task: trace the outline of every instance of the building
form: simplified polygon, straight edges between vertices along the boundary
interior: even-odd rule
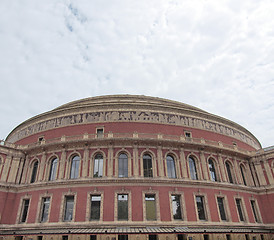
[[[15,128],[0,145],[0,240],[16,239],[63,240],[178,240],[274,240],[274,147],[262,149],[260,143],[248,130],[233,122],[189,105],[160,98],[129,95],[114,95],[89,98],[75,101],[29,119]]]

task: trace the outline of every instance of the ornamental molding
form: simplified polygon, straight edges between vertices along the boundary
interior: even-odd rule
[[[108,111],[92,112],[69,114],[71,115],[55,116],[39,121],[38,119],[28,124],[28,121],[20,125],[7,137],[7,141],[14,143],[29,136],[45,131],[58,128],[85,124],[98,123],[125,122],[151,123],[164,124],[194,128],[213,132],[235,138],[257,149],[261,148],[259,143],[254,138],[242,131],[238,128],[221,123],[212,120],[208,120],[190,115],[189,116],[180,114],[146,111],[148,110],[140,111],[120,111]]]

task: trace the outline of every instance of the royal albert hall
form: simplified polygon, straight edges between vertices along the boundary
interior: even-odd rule
[[[68,103],[50,111],[27,120],[15,128],[0,145],[0,240],[153,240],[274,240],[274,147],[262,148],[255,136],[243,127],[231,121],[186,104],[161,98],[133,95],[112,95],[87,98]]]

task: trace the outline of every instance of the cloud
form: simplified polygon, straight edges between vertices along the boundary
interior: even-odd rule
[[[254,1],[246,0],[241,1],[191,0],[153,0],[149,1],[97,0],[91,2],[87,0],[64,0],[40,2],[34,0],[14,1],[2,0],[0,4],[2,11],[0,18],[0,46],[1,50],[0,65],[1,92],[0,96],[2,119],[0,129],[0,138],[4,138],[15,126],[30,117],[56,107],[67,102],[85,97],[119,93],[142,94],[162,97],[188,103],[241,124],[257,136],[264,146],[273,145],[274,125],[273,119],[274,61],[274,21],[272,16],[274,4],[271,0]]]

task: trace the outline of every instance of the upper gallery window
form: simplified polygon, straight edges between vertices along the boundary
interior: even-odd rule
[[[102,128],[97,128],[96,130],[97,138],[103,138],[104,134],[104,129]]]
[[[49,211],[50,201],[50,197],[44,197],[46,198],[42,198],[42,206],[41,217],[40,222],[46,222],[48,219]]]
[[[119,155],[118,160],[118,170],[119,168],[118,172],[119,170],[118,176],[121,177],[128,177],[128,158],[126,154],[123,153]]]
[[[23,223],[25,223],[27,219],[28,212],[30,199],[23,199],[22,210],[20,222]]]
[[[145,154],[143,157],[143,163],[144,177],[153,177],[152,163],[152,159],[150,155],[149,154]]]
[[[80,158],[78,155],[76,155],[72,157],[71,164],[70,175],[70,179],[73,179],[78,178],[79,174]]]
[[[167,165],[167,169],[168,177],[171,178],[176,178],[175,162],[173,157],[170,155],[168,155],[166,159]]]
[[[126,194],[118,194],[117,198],[118,202],[118,220],[128,220],[128,195]]]
[[[217,181],[217,177],[215,168],[214,161],[211,159],[209,159],[208,162],[209,167],[210,175],[212,181]]]
[[[90,212],[90,220],[100,220],[100,215],[101,199],[101,195],[92,195],[91,198],[90,205],[91,203],[90,207],[91,205]]]
[[[49,181],[52,181],[56,179],[57,167],[58,160],[59,159],[55,158],[51,160],[50,171],[49,177]]]
[[[198,215],[199,220],[206,220],[205,208],[204,205],[205,207],[204,202],[204,197],[202,196],[196,196],[196,200]]]
[[[182,220],[181,203],[181,196],[179,195],[171,195],[172,204],[172,208],[173,218],[175,220]]]
[[[240,165],[240,169],[243,181],[244,185],[247,185],[245,177],[245,169],[243,165]]]
[[[227,220],[225,209],[224,204],[224,198],[222,197],[217,197],[217,201],[220,215],[221,220]]]
[[[103,158],[102,154],[98,154],[95,156],[94,163],[94,170],[93,177],[102,177],[103,175]]]
[[[30,183],[34,183],[36,180],[37,173],[38,169],[38,161],[35,161],[33,164],[32,172],[31,179]]]
[[[146,220],[156,220],[156,203],[155,194],[145,194],[146,211]]]
[[[191,157],[190,156],[188,160],[189,162],[190,176],[192,180],[197,180],[198,178],[196,166],[195,160]]]
[[[225,164],[227,172],[228,178],[230,183],[233,183],[233,179],[231,169],[230,163],[229,165],[228,161],[226,161]]]
[[[65,199],[65,206],[64,221],[72,221],[73,217],[74,203],[74,196],[66,196]]]

